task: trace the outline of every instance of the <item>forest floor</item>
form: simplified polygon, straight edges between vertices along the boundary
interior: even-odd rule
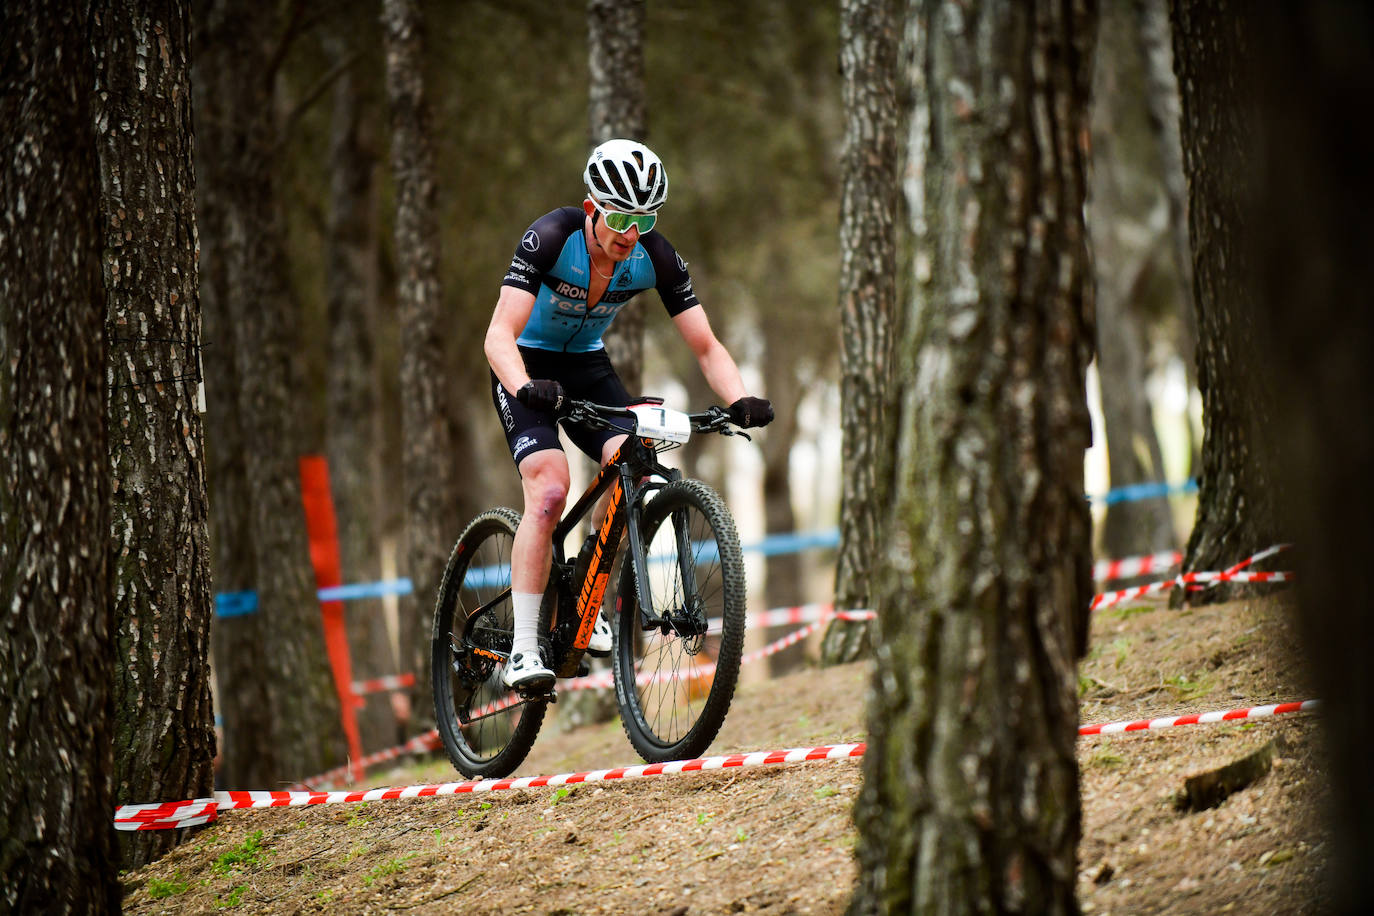
[[[842,913],[856,876],[851,812],[862,778],[860,761],[849,759],[596,784],[397,801],[232,811],[158,862],[124,877],[126,913],[212,913],[229,908],[252,913],[581,914]],[[1078,888],[1082,910],[1091,913],[1309,912],[1317,907],[1329,840],[1318,812],[1326,800],[1316,715],[1297,714],[1247,722],[1199,725],[1078,739],[1084,821]],[[1098,613],[1089,656],[1080,669],[1081,721],[1092,724],[1312,698],[1291,650],[1296,643],[1280,596],[1183,611],[1142,604]],[[807,669],[771,681],[743,684],[711,754],[862,741],[868,664]],[[561,733],[550,721],[520,774],[570,773],[639,762],[616,721]],[[1272,771],[1210,810],[1187,814],[1174,806],[1185,776],[1230,762],[1272,740],[1279,743]],[[443,757],[375,774],[373,785],[425,784],[460,780]]]

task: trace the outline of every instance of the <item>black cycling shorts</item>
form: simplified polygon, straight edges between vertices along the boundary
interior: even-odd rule
[[[564,353],[521,346],[520,351],[530,378],[556,380],[563,386],[565,397],[583,399],[609,406],[627,406],[633,401],[614,369],[604,349],[585,353]],[[493,403],[500,418],[510,451],[517,464],[527,455],[546,449],[561,449],[555,418],[551,412],[530,410],[490,372]],[[590,430],[579,425],[565,424],[564,429],[571,442],[600,465],[604,443],[622,433],[615,430]]]

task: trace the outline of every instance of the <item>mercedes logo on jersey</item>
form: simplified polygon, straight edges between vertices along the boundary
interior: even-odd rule
[[[523,248],[531,252],[535,251],[539,248],[540,240],[538,234],[531,228],[523,236],[521,244]]]

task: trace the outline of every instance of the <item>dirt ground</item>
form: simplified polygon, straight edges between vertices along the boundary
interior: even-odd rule
[[[851,811],[862,776],[859,761],[834,761],[609,783],[362,804],[233,811],[157,863],[125,876],[127,913],[212,913],[231,908],[250,913],[585,914],[837,913],[844,911],[855,876]],[[1080,739],[1084,836],[1080,849],[1079,902],[1088,913],[1310,912],[1320,907],[1320,877],[1328,839],[1317,813],[1325,800],[1315,715],[1295,715],[1251,722],[1193,726]],[[1295,642],[1278,599],[1267,598],[1189,611],[1171,611],[1153,603],[1098,613],[1091,652],[1081,669],[1082,722],[1091,724],[1312,698],[1289,651]],[[863,663],[834,669],[810,669],[741,688],[712,754],[853,742],[863,739],[868,669]],[[520,774],[574,772],[639,762],[616,722],[561,733],[549,722]],[[1186,775],[1224,764],[1272,740],[1280,742],[1272,772],[1211,810],[1184,814],[1173,803]],[[372,785],[408,785],[458,781],[446,759],[432,760],[374,774]]]

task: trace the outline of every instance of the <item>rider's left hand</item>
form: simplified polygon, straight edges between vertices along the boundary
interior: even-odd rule
[[[730,421],[741,428],[763,427],[774,419],[774,413],[771,403],[766,399],[746,396],[735,401],[729,408]]]

